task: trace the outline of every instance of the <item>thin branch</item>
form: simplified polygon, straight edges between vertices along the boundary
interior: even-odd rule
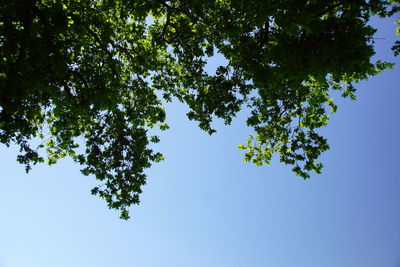
[[[162,31],[158,37],[159,38],[161,38],[166,41],[164,37],[165,34],[168,27],[170,23],[170,14],[169,10],[167,10],[167,14],[166,21],[162,30]]]
[[[99,44],[103,52],[108,56],[109,60],[109,65],[114,76],[114,80],[115,79],[118,77],[118,73],[116,69],[115,64],[112,62],[114,61],[113,56],[109,50],[107,48],[102,42],[100,38],[93,30],[88,27],[88,31],[95,39]]]

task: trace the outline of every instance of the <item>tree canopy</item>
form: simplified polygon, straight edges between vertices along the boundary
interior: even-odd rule
[[[255,130],[248,140],[238,147],[244,151],[244,159],[257,165],[268,164],[273,154],[278,154],[282,163],[293,165],[294,173],[308,179],[310,170],[320,174],[322,164],[317,160],[321,153],[329,148],[327,141],[317,130],[326,125],[331,112],[335,112],[337,108],[330,95],[335,90],[340,91],[343,97],[355,98],[354,84],[393,65],[389,63],[371,61],[374,51],[374,28],[367,24],[372,16],[389,17],[399,12],[399,1],[391,0],[350,1],[296,0],[178,0],[174,1],[146,0],[19,0],[0,2],[0,141],[7,146],[15,142],[20,148],[19,162],[29,171],[32,165],[43,162],[54,164],[58,159],[69,156],[82,166],[82,174],[95,176],[101,183],[91,192],[105,199],[109,207],[120,210],[122,218],[129,218],[127,207],[139,202],[140,187],[146,183],[145,169],[164,158],[161,153],[153,151],[151,144],[159,142],[159,137],[149,133],[150,128],[158,127],[162,130],[168,129],[163,103],[176,100],[186,103],[190,110],[187,115],[189,119],[198,121],[200,129],[212,134],[214,130],[212,120],[220,117],[227,125],[244,106],[251,110],[246,124]],[[206,63],[217,53],[225,57],[227,64],[218,67],[215,73],[205,71]],[[393,47],[395,54],[400,52],[398,41]]]

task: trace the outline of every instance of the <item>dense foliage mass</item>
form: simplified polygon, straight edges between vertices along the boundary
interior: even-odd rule
[[[69,156],[83,166],[82,174],[94,176],[103,183],[91,191],[106,200],[110,208],[121,210],[121,218],[128,218],[127,206],[139,202],[138,195],[146,181],[144,170],[154,162],[162,160],[162,155],[149,148],[150,143],[159,141],[158,136],[149,136],[148,131],[154,127],[167,128],[162,101],[180,100],[190,106],[189,119],[198,121],[201,129],[213,134],[212,119],[218,116],[228,124],[244,105],[252,110],[246,124],[254,129],[254,134],[240,149],[245,151],[245,160],[261,165],[270,161],[272,154],[279,153],[281,162],[294,165],[293,170],[300,177],[309,178],[309,171],[320,172],[322,165],[316,161],[322,152],[328,149],[327,140],[317,133],[317,129],[327,124],[329,112],[337,109],[330,96],[330,90],[340,90],[344,96],[354,97],[354,83],[377,73],[392,65],[380,62],[372,63],[375,28],[366,25],[372,15],[386,17],[395,14],[399,8],[399,1],[372,0],[368,1],[282,0],[182,0],[172,1],[150,0],[17,0],[0,2],[0,141],[4,144],[17,143],[22,151],[17,160],[26,165],[27,172],[33,164],[46,161],[52,165],[60,158]],[[223,54],[228,64],[218,67],[216,73],[206,73],[205,68],[207,60],[217,53]],[[43,141],[37,146],[33,146],[33,139]],[[399,53],[399,43],[393,49]]]

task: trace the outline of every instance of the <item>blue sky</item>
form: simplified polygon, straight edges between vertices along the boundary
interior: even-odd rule
[[[92,177],[85,177],[80,174],[79,167],[69,160],[63,160],[55,166],[37,166],[27,176],[22,166],[16,163],[17,148],[0,146],[1,173],[0,177],[0,267],[79,267],[102,266],[179,267],[183,266],[234,267],[250,266],[295,267],[400,267],[400,179],[398,157],[400,145],[399,132],[399,66],[360,84],[356,102],[336,98],[340,108],[323,131],[332,149],[323,155],[324,168],[322,175],[314,175],[308,181],[298,178],[285,166],[274,160],[270,166],[257,167],[242,161],[242,152],[237,150],[237,145],[245,140],[250,132],[244,125],[246,114],[241,114],[228,128],[217,122],[218,133],[210,136],[199,130],[194,122],[188,121],[185,116],[186,108],[176,103],[167,107],[170,130],[163,134],[158,149],[164,153],[166,160],[148,170],[148,182],[141,197],[141,204],[131,209],[131,221],[118,220],[118,213],[108,210],[103,201],[90,195],[90,190],[96,183]],[[392,58],[389,48],[395,39],[395,24],[390,20],[374,21],[380,29],[376,38],[377,57],[400,64],[399,58]]]

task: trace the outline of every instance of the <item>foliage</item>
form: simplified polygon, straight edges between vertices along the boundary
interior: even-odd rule
[[[222,118],[227,125],[245,105],[252,110],[246,125],[253,127],[255,132],[245,144],[238,147],[245,151],[244,159],[257,165],[268,164],[273,154],[278,153],[283,163],[293,165],[293,172],[302,177],[309,178],[309,171],[320,172],[322,164],[317,162],[319,155],[329,147],[326,139],[316,131],[327,124],[330,110],[334,112],[337,108],[330,96],[332,90],[341,91],[344,97],[356,98],[354,84],[391,66],[382,62],[371,63],[375,29],[366,24],[372,15],[390,16],[399,11],[399,2],[379,0],[362,1],[282,0],[215,0],[211,1],[193,0],[164,1],[160,0],[20,0],[0,2],[0,141],[4,144],[17,143],[22,153],[17,158],[29,171],[32,165],[46,161],[53,165],[61,157],[69,156],[83,166],[82,174],[95,176],[102,183],[91,192],[105,199],[110,208],[121,210],[121,218],[128,218],[127,206],[140,202],[138,196],[147,179],[144,170],[164,158],[148,146],[159,141],[158,136],[149,136],[149,129],[156,127],[167,129],[162,101],[180,100],[190,107],[188,118],[199,122],[199,127],[210,134],[216,131],[211,124],[214,117]],[[227,60],[227,65],[219,66],[215,74],[205,72],[206,61],[216,53],[221,53]],[[43,141],[37,147],[32,145],[35,138]]]

